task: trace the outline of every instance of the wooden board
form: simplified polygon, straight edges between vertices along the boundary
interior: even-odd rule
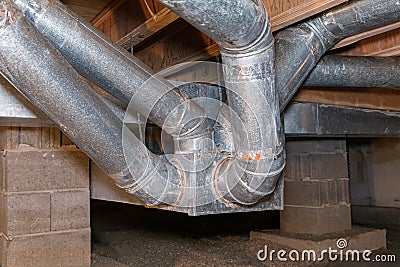
[[[361,108],[374,109],[389,110],[400,111],[400,89],[376,88],[320,88],[316,89],[310,88],[301,88],[292,101],[305,102],[310,102],[328,104]]]
[[[65,4],[72,10],[81,16],[88,21],[91,21],[104,7],[108,5],[111,0],[62,0],[61,2]]]
[[[93,25],[108,36],[114,41],[116,42],[125,36],[134,29],[139,26],[145,21],[152,18],[151,14],[144,1],[144,0],[114,0],[111,4],[100,13],[92,22]],[[161,5],[154,1],[155,5],[151,0],[145,0],[147,1],[152,12],[157,12],[163,8]]]
[[[125,0],[111,0],[107,5],[103,7],[103,9],[98,12],[95,17],[92,18],[91,22],[93,26],[98,27],[99,27],[101,23],[102,23],[108,18],[114,14],[120,7],[122,5],[127,1]]]
[[[400,28],[400,21],[391,24],[385,25],[385,26],[373,29],[350,36],[346,38],[333,47],[332,49],[336,49],[351,45],[362,40],[364,40],[374,36],[388,32]]]
[[[180,17],[167,8],[163,8],[160,12],[156,13],[156,17],[154,19],[153,17],[147,20],[143,23],[131,31],[117,42],[121,46],[128,50],[131,46],[136,47],[142,42],[147,39],[151,37],[166,27],[177,21]]]
[[[311,0],[307,1],[265,1],[267,7],[270,11],[269,14],[270,14],[273,31],[276,31],[291,25],[307,18],[336,6],[340,4],[349,1],[347,0]]]
[[[193,27],[190,31],[179,32],[179,29],[175,28],[172,29],[178,33],[172,34],[167,38],[161,39],[155,43],[141,51],[135,51],[135,55],[141,59],[147,64],[157,71],[172,65],[187,61],[206,60],[219,54],[219,48],[217,44]],[[304,0],[300,1],[266,1],[267,7],[272,17],[271,21],[274,32],[286,26],[297,22],[309,16],[330,8],[346,1],[347,0],[335,1],[327,1]],[[198,38],[199,35],[205,41],[211,45],[205,46],[199,46],[198,50],[193,50],[193,46],[187,49],[181,45],[187,42],[187,39],[191,39]],[[151,31],[144,38],[150,38],[156,31]],[[143,32],[144,25],[141,25],[139,32]],[[177,43],[178,48],[174,48],[173,43]],[[147,22],[153,26],[155,22]],[[170,58],[160,58],[160,55]],[[125,40],[119,42],[127,42],[127,36]],[[139,43],[139,39],[138,41],[134,43]],[[162,28],[158,28],[160,31]]]
[[[338,54],[352,56],[400,56],[400,30],[398,27],[397,29],[374,36],[361,41],[345,49],[338,51]]]
[[[182,61],[183,58],[189,57],[204,47],[210,46],[213,42],[209,37],[197,30],[189,24],[183,22],[174,27],[176,31],[170,35],[143,50],[134,53],[134,55],[146,64],[150,66],[153,70],[158,71],[168,66],[174,65]],[[190,36],[190,38],[182,38],[182,36]]]
[[[264,1],[268,11],[268,13],[271,18],[271,23],[274,31],[276,31],[290,25],[302,20],[310,16],[323,11],[347,1],[347,0],[301,0],[293,1]],[[179,19],[179,16],[174,13],[167,8],[164,8],[157,14],[156,19],[152,18],[140,25],[118,41],[118,43],[126,49],[128,49],[132,41],[133,46],[138,46],[142,41],[150,38],[155,34]],[[206,50],[214,50],[215,46],[210,48],[206,48]]]

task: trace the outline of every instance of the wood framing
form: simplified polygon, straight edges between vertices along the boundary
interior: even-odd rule
[[[329,9],[343,3],[349,0],[310,0],[296,6],[286,11],[276,15],[271,15],[271,22],[273,31],[276,31],[291,25],[307,18],[314,15]],[[266,1],[267,6],[270,1]]]
[[[136,46],[146,39],[150,38],[150,37],[179,19],[179,16],[167,8],[165,8],[158,12],[155,17],[147,20],[142,24],[130,32],[118,41],[117,43],[126,49],[130,48],[132,41],[132,46]]]
[[[398,22],[386,25],[382,27],[377,28],[367,31],[354,35],[348,37],[343,40],[333,47],[332,49],[336,49],[344,47],[355,43],[368,38],[384,33],[400,28],[400,21]]]
[[[127,0],[112,0],[109,4],[100,11],[100,13],[95,16],[91,21],[92,25],[96,27],[97,27],[112,15],[120,6],[124,4]]]
[[[400,111],[400,89],[380,88],[311,88],[303,87],[299,91],[293,99],[293,101],[302,102],[309,102],[327,104],[362,108],[388,110]]]
[[[338,53],[342,55],[357,56],[400,56],[400,28],[382,33],[372,37],[362,40],[358,43],[338,52]]]

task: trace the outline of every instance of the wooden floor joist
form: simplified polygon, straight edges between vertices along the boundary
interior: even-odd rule
[[[303,87],[298,92],[293,99],[293,101],[300,102],[308,102],[326,104],[361,108],[372,109],[391,110],[400,111],[400,90],[388,88],[317,88],[319,89]]]
[[[276,31],[291,25],[307,18],[314,15],[329,9],[343,3],[349,0],[310,0],[291,9],[287,11],[277,15],[271,17],[271,22],[273,31]]]
[[[144,47],[138,47],[143,41],[148,40],[161,30],[175,22],[179,19],[179,16],[167,8],[163,8],[155,17],[149,19],[119,40],[117,43],[121,45],[128,50],[131,45],[138,48],[140,52]],[[279,14],[272,16],[271,21],[273,31],[277,31],[300,21],[306,18],[346,2],[347,0],[312,0],[306,1]],[[384,33],[400,27],[400,22],[387,25],[346,38],[339,43],[335,48],[341,48],[376,35]],[[218,45],[214,43],[209,45],[202,49],[195,52],[188,56],[178,57],[172,60],[172,65],[183,62],[192,61],[207,60],[212,57],[219,55],[219,49]],[[376,52],[370,55],[383,56],[390,56],[399,55],[400,47],[395,47]],[[109,6],[110,11],[118,5],[118,2],[124,2],[127,0],[114,0]],[[107,16],[107,9],[95,19],[94,23],[101,21],[102,16]],[[160,39],[158,42],[162,42]]]
[[[368,54],[368,56],[374,56],[385,57],[396,56],[400,56],[400,45],[396,45],[398,46],[395,46],[385,49]]]
[[[271,22],[273,31],[276,31],[300,21],[308,17],[316,14],[348,1],[349,0],[312,0],[299,5],[271,18]],[[156,14],[157,19],[151,18],[119,40],[117,43],[124,47],[125,49],[129,49],[131,41],[134,47],[138,45],[143,41],[177,20],[180,17],[167,8],[165,8]],[[195,58],[202,54],[206,55],[207,51],[216,52],[215,45],[213,45],[193,55]],[[213,54],[209,54],[208,57],[216,56]],[[205,59],[203,56],[198,59]]]
[[[128,34],[119,40],[117,43],[126,49],[129,49],[131,45],[136,46],[146,39],[150,37],[162,29],[179,19],[179,16],[167,8],[165,8],[158,12],[154,18],[149,19],[145,22],[136,28]]]
[[[97,27],[106,19],[113,13],[122,5],[128,0],[113,0],[105,7],[91,20],[91,24],[95,27]]]
[[[347,37],[337,44],[333,49],[342,48],[358,42],[368,38],[400,28],[400,22],[396,22],[398,23],[391,24],[355,35]],[[219,54],[218,45],[214,44],[202,50],[197,52],[191,57],[184,58],[187,61],[206,60]],[[378,51],[363,55],[365,56],[400,56],[400,44],[392,47]]]
[[[69,8],[73,11],[78,14],[86,20],[89,21],[93,20],[104,7],[108,5],[110,1],[111,0],[84,0],[86,1],[78,0],[61,0],[62,4],[63,3]]]
[[[332,49],[336,49],[344,47],[360,41],[374,36],[394,30],[398,28],[400,28],[400,21],[398,22],[386,25],[382,27],[377,28],[367,31],[354,35],[348,37],[343,40],[333,47]]]

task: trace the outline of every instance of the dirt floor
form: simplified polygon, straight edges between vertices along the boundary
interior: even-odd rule
[[[268,212],[241,214],[218,215],[198,217],[189,217],[185,215],[164,211],[147,209],[130,205],[112,204],[95,200],[92,204],[92,267],[129,266],[280,266],[362,266],[358,264],[344,264],[324,262],[314,263],[289,263],[275,261],[272,263],[268,261],[262,262],[257,259],[257,252],[263,249],[265,245],[276,250],[283,249],[290,250],[290,248],[260,240],[249,240],[249,232],[258,229],[277,229],[279,225],[279,212]],[[392,227],[388,229],[388,251],[379,252],[397,254],[398,264],[373,264],[369,266],[400,266],[400,228]]]

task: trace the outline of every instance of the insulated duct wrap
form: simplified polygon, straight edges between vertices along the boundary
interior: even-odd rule
[[[108,174],[112,176],[117,185],[124,188],[138,197],[148,205],[156,205],[166,201],[173,204],[179,199],[181,177],[175,168],[151,154],[143,144],[135,137],[129,139],[130,143],[126,144],[128,148],[134,150],[136,157],[131,163],[138,169],[133,178],[124,159],[122,136],[122,123],[118,118],[69,64],[62,56],[34,27],[22,14],[11,1],[0,1],[0,14],[2,18],[0,25],[0,72],[11,83],[27,98],[44,113],[78,146]],[[134,190],[134,187],[139,181],[143,187]]]
[[[231,118],[238,118],[233,123],[235,153],[231,159],[223,161],[220,165],[216,176],[217,186],[216,190],[225,200],[246,205],[254,204],[267,195],[273,192],[285,164],[282,133],[278,99],[275,86],[274,51],[272,32],[267,13],[262,1],[243,0],[235,1],[214,0],[210,1],[194,0],[158,0],[178,14],[184,19],[214,39],[221,47],[224,70],[224,79],[227,90],[228,103],[232,110]]]
[[[200,127],[208,128],[204,124],[204,111],[193,102],[187,102],[186,98],[173,89],[173,86],[161,77],[151,80],[152,85],[147,87],[148,91],[142,92],[138,89],[154,74],[151,69],[119,46],[115,44],[107,37],[83,19],[70,10],[58,0],[14,0],[14,2],[32,22],[37,28],[61,53],[80,74],[124,103],[128,104],[132,100],[135,105],[136,111],[143,115],[172,135],[186,135]],[[159,99],[155,106],[150,105],[155,98]],[[178,106],[183,107],[177,111],[173,109]],[[169,114],[168,121],[165,120]]]
[[[275,43],[277,83],[277,88],[279,93],[281,112],[285,108],[306,78],[324,54],[328,50],[344,38],[351,35],[400,20],[400,5],[398,0],[352,0],[295,26],[287,28],[277,34]]]
[[[282,192],[283,181],[280,177],[285,165],[284,135],[279,114],[311,72],[306,84],[337,86],[339,74],[342,82],[356,86],[366,83],[375,85],[397,86],[398,68],[390,68],[379,59],[354,58],[354,66],[346,67],[350,63],[349,58],[327,57],[314,69],[323,54],[344,37],[400,19],[400,5],[398,0],[354,0],[280,32],[277,36],[275,47],[267,12],[261,0],[159,0],[196,27],[214,39],[221,47],[225,83],[230,112],[226,118],[227,133],[232,133],[234,150],[215,150],[215,133],[211,129],[213,123],[207,116],[205,110],[161,77],[154,76],[151,70],[67,8],[57,0],[1,0],[0,49],[0,69],[3,75],[21,91],[30,101],[47,115],[122,188],[141,199],[148,206],[167,204],[170,210],[192,210],[193,214],[202,213],[250,210],[258,206],[265,210],[270,199],[276,209],[279,205],[271,199],[282,199],[282,194],[275,195],[276,191]],[[125,104],[133,104],[134,110],[152,121],[174,137],[174,155],[153,155],[140,140],[121,121],[78,75],[80,74],[87,78]],[[357,67],[375,63],[382,67],[386,81],[367,76],[365,69]],[[364,81],[351,80],[351,75],[356,75]],[[209,160],[210,164],[201,169],[203,163]],[[124,154],[131,155],[127,163]],[[26,17],[14,6],[13,1]],[[139,90],[144,83],[146,90]],[[124,132],[129,138],[122,139]]]
[[[327,55],[322,58],[307,78],[303,85],[307,86],[330,87],[381,87],[400,88],[400,57],[365,57],[343,56],[337,56]]]

